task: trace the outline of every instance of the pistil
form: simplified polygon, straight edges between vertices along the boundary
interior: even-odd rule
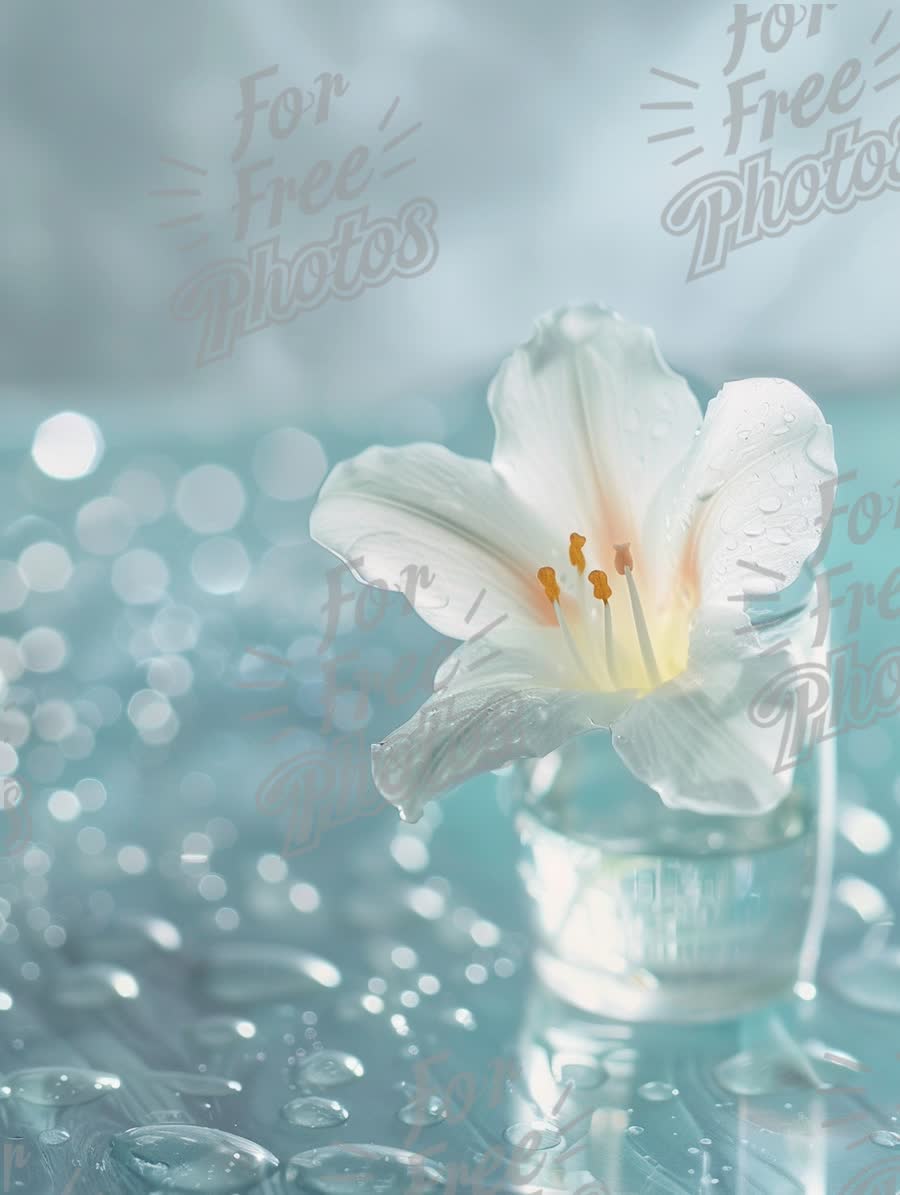
[[[655,657],[637,586],[633,574],[633,561],[630,549],[630,544],[615,544],[615,566],[618,573],[625,577],[630,597],[635,628],[644,665],[651,683],[656,688],[662,681]]]

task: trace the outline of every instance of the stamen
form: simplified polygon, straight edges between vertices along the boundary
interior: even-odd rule
[[[607,574],[601,570],[594,570],[587,576],[593,587],[594,597],[604,603],[604,643],[607,672],[613,684],[619,688],[619,682],[615,666],[614,645],[612,629],[611,613],[609,602],[612,592],[608,582]]]
[[[555,602],[554,607],[559,625],[571,654],[585,679],[592,687],[595,683],[577,647],[559,602]]]
[[[654,686],[659,686],[662,682],[656,661],[638,591],[633,575],[629,551],[628,560],[623,570],[629,590],[635,627],[643,660],[649,679]],[[616,563],[618,568],[618,545]]]
[[[558,624],[562,633],[571,656],[588,683],[593,685],[594,681],[581,656],[562,610],[560,600],[560,590],[555,571],[551,566],[545,566],[537,571],[537,577],[554,609]]]
[[[593,570],[588,577],[589,582],[592,584],[595,598],[607,604],[612,592],[608,580],[607,574],[601,570]]]
[[[552,603],[558,602],[560,595],[560,588],[556,576],[555,569],[549,566],[544,566],[538,570],[537,577],[549,601]]]
[[[609,602],[604,602],[604,640],[607,670],[611,681],[616,688],[621,687],[616,668],[611,613]]]
[[[580,574],[584,573],[586,566],[583,550],[587,538],[573,531],[570,536],[569,556],[570,562],[577,569]]]
[[[633,560],[630,548],[630,543],[626,543],[613,545],[615,552],[615,566],[616,570],[619,575],[625,575],[625,569],[633,569]]]

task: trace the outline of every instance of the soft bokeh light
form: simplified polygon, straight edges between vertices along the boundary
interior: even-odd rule
[[[32,456],[39,469],[48,476],[60,480],[71,480],[89,475],[97,466],[104,450],[104,441],[99,429],[92,419],[75,412],[66,411],[53,416],[42,422],[36,430],[32,446]]]
[[[198,466],[187,473],[179,482],[176,490],[174,503],[176,511],[186,526],[197,533],[216,534],[232,529],[240,519],[244,509],[245,495],[242,483],[234,472],[219,465],[208,464]]]
[[[269,497],[283,501],[292,501],[305,498],[316,492],[324,478],[327,467],[327,459],[320,441],[302,429],[289,427],[276,429],[258,442],[253,454],[252,468],[257,484]]]

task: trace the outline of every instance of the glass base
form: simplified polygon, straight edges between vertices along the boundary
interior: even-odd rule
[[[617,768],[607,739],[598,734],[571,743],[558,756],[515,767],[503,784],[513,799],[516,826],[524,849],[519,869],[532,902],[535,935],[534,966],[545,985],[572,1007],[621,1020],[691,1022],[725,1020],[789,995],[797,983],[809,979],[809,962],[815,958],[815,895],[828,869],[819,849],[818,785],[815,766],[798,770],[791,794],[771,813],[750,817],[709,816],[668,810],[654,793]]]
[[[724,975],[718,972],[661,977],[645,970],[619,975],[577,966],[538,947],[533,956],[535,972],[547,988],[567,1004],[582,1011],[618,1020],[645,1022],[704,1023],[734,1019],[762,1005],[784,999],[791,994],[796,978],[792,970],[780,976]]]

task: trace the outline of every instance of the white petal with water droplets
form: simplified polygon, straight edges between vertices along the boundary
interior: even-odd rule
[[[545,631],[517,641],[491,636],[460,647],[444,662],[436,678],[436,692],[410,720],[373,748],[373,775],[379,791],[411,821],[416,821],[429,800],[482,771],[497,768],[515,759],[544,756],[572,736],[608,726],[636,696],[630,692],[607,693],[574,688],[568,678],[571,666],[560,661],[552,632]]]
[[[792,667],[796,660],[786,649],[763,655],[740,633],[749,623],[742,611],[718,609],[697,620],[692,632],[687,671],[634,703],[613,725],[613,743],[618,754],[637,777],[658,792],[667,807],[711,814],[752,815],[772,809],[790,790],[793,769],[778,767],[784,728],[777,720],[764,727],[752,715],[756,699],[771,682]]]
[[[682,467],[666,482],[650,514],[647,532],[653,555],[660,563],[656,592],[660,601],[666,601],[680,579],[695,587],[702,606],[733,600],[743,594],[772,594],[789,586],[820,542],[831,484],[837,475],[831,429],[816,404],[796,385],[777,379],[751,379],[726,384],[709,406],[702,429]]]
[[[493,464],[522,502],[550,519],[557,537],[567,543],[571,530],[588,536],[587,557],[608,568],[614,542],[633,541],[639,556],[639,535],[647,510],[663,479],[687,453],[702,419],[698,402],[683,378],[671,371],[660,355],[653,332],[598,306],[587,305],[554,311],[537,321],[534,336],[504,363],[490,389],[489,402],[497,433]]]
[[[442,633],[462,641],[499,619],[507,623],[547,623],[553,616],[535,577],[537,568],[547,560],[550,547],[540,525],[528,515],[500,477],[485,462],[463,458],[438,445],[418,444],[400,448],[373,447],[336,467],[325,482],[309,523],[313,538],[349,564],[361,580],[399,590],[412,598],[419,616]]]

